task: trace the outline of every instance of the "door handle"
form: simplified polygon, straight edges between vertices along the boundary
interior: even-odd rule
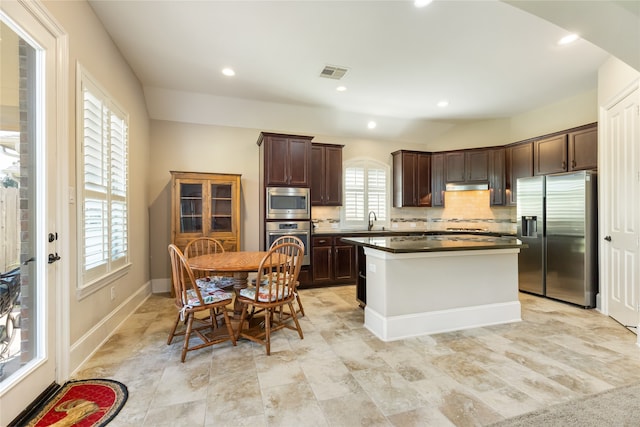
[[[35,261],[37,259],[34,257],[32,257],[28,259],[23,262],[23,265],[27,265],[31,262]]]
[[[612,240],[611,236],[608,236],[604,237],[604,241],[605,240],[609,242],[613,241]]]
[[[56,251],[55,255],[53,254],[49,254],[48,257],[48,263],[51,264],[59,260],[60,260],[60,256],[59,256]]]

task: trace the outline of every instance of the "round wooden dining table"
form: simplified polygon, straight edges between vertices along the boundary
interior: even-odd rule
[[[232,282],[237,296],[240,290],[248,286],[247,280],[249,272],[254,272],[258,270],[263,259],[268,253],[268,251],[240,251],[236,252],[222,252],[202,255],[194,257],[188,259],[188,263],[193,270],[205,271],[213,273],[233,273]],[[239,317],[242,309],[236,298],[234,305],[234,317]],[[286,255],[274,254],[275,255],[280,255],[282,259],[271,258],[281,264],[286,260]],[[271,263],[265,262],[264,267],[270,267]]]

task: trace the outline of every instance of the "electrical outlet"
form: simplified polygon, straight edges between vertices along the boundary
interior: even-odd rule
[[[110,297],[112,301],[115,300],[116,295],[115,291],[115,287],[111,287],[110,290]]]

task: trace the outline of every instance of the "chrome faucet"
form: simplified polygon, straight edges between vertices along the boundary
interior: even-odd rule
[[[374,223],[374,221],[377,221],[377,219],[376,215],[374,211],[370,211],[368,215],[368,231],[371,231],[373,227]],[[373,213],[373,219],[372,221],[371,216]]]

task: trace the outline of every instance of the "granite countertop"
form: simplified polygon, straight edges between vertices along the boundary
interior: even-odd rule
[[[480,250],[499,249],[510,249],[528,247],[515,237],[505,236],[497,236],[473,234],[451,234],[440,234],[417,236],[388,236],[366,237],[345,237],[340,239],[346,243],[367,247],[393,253],[437,252],[442,251]]]
[[[346,236],[364,237],[383,236],[400,236],[433,235],[452,235],[469,234],[481,236],[510,237],[516,237],[516,235],[514,234],[502,232],[494,232],[486,230],[470,232],[468,231],[442,230],[435,230],[417,228],[406,230],[390,229],[380,230],[382,229],[364,230],[342,229],[312,229],[312,235],[324,235],[333,236],[337,235]]]

